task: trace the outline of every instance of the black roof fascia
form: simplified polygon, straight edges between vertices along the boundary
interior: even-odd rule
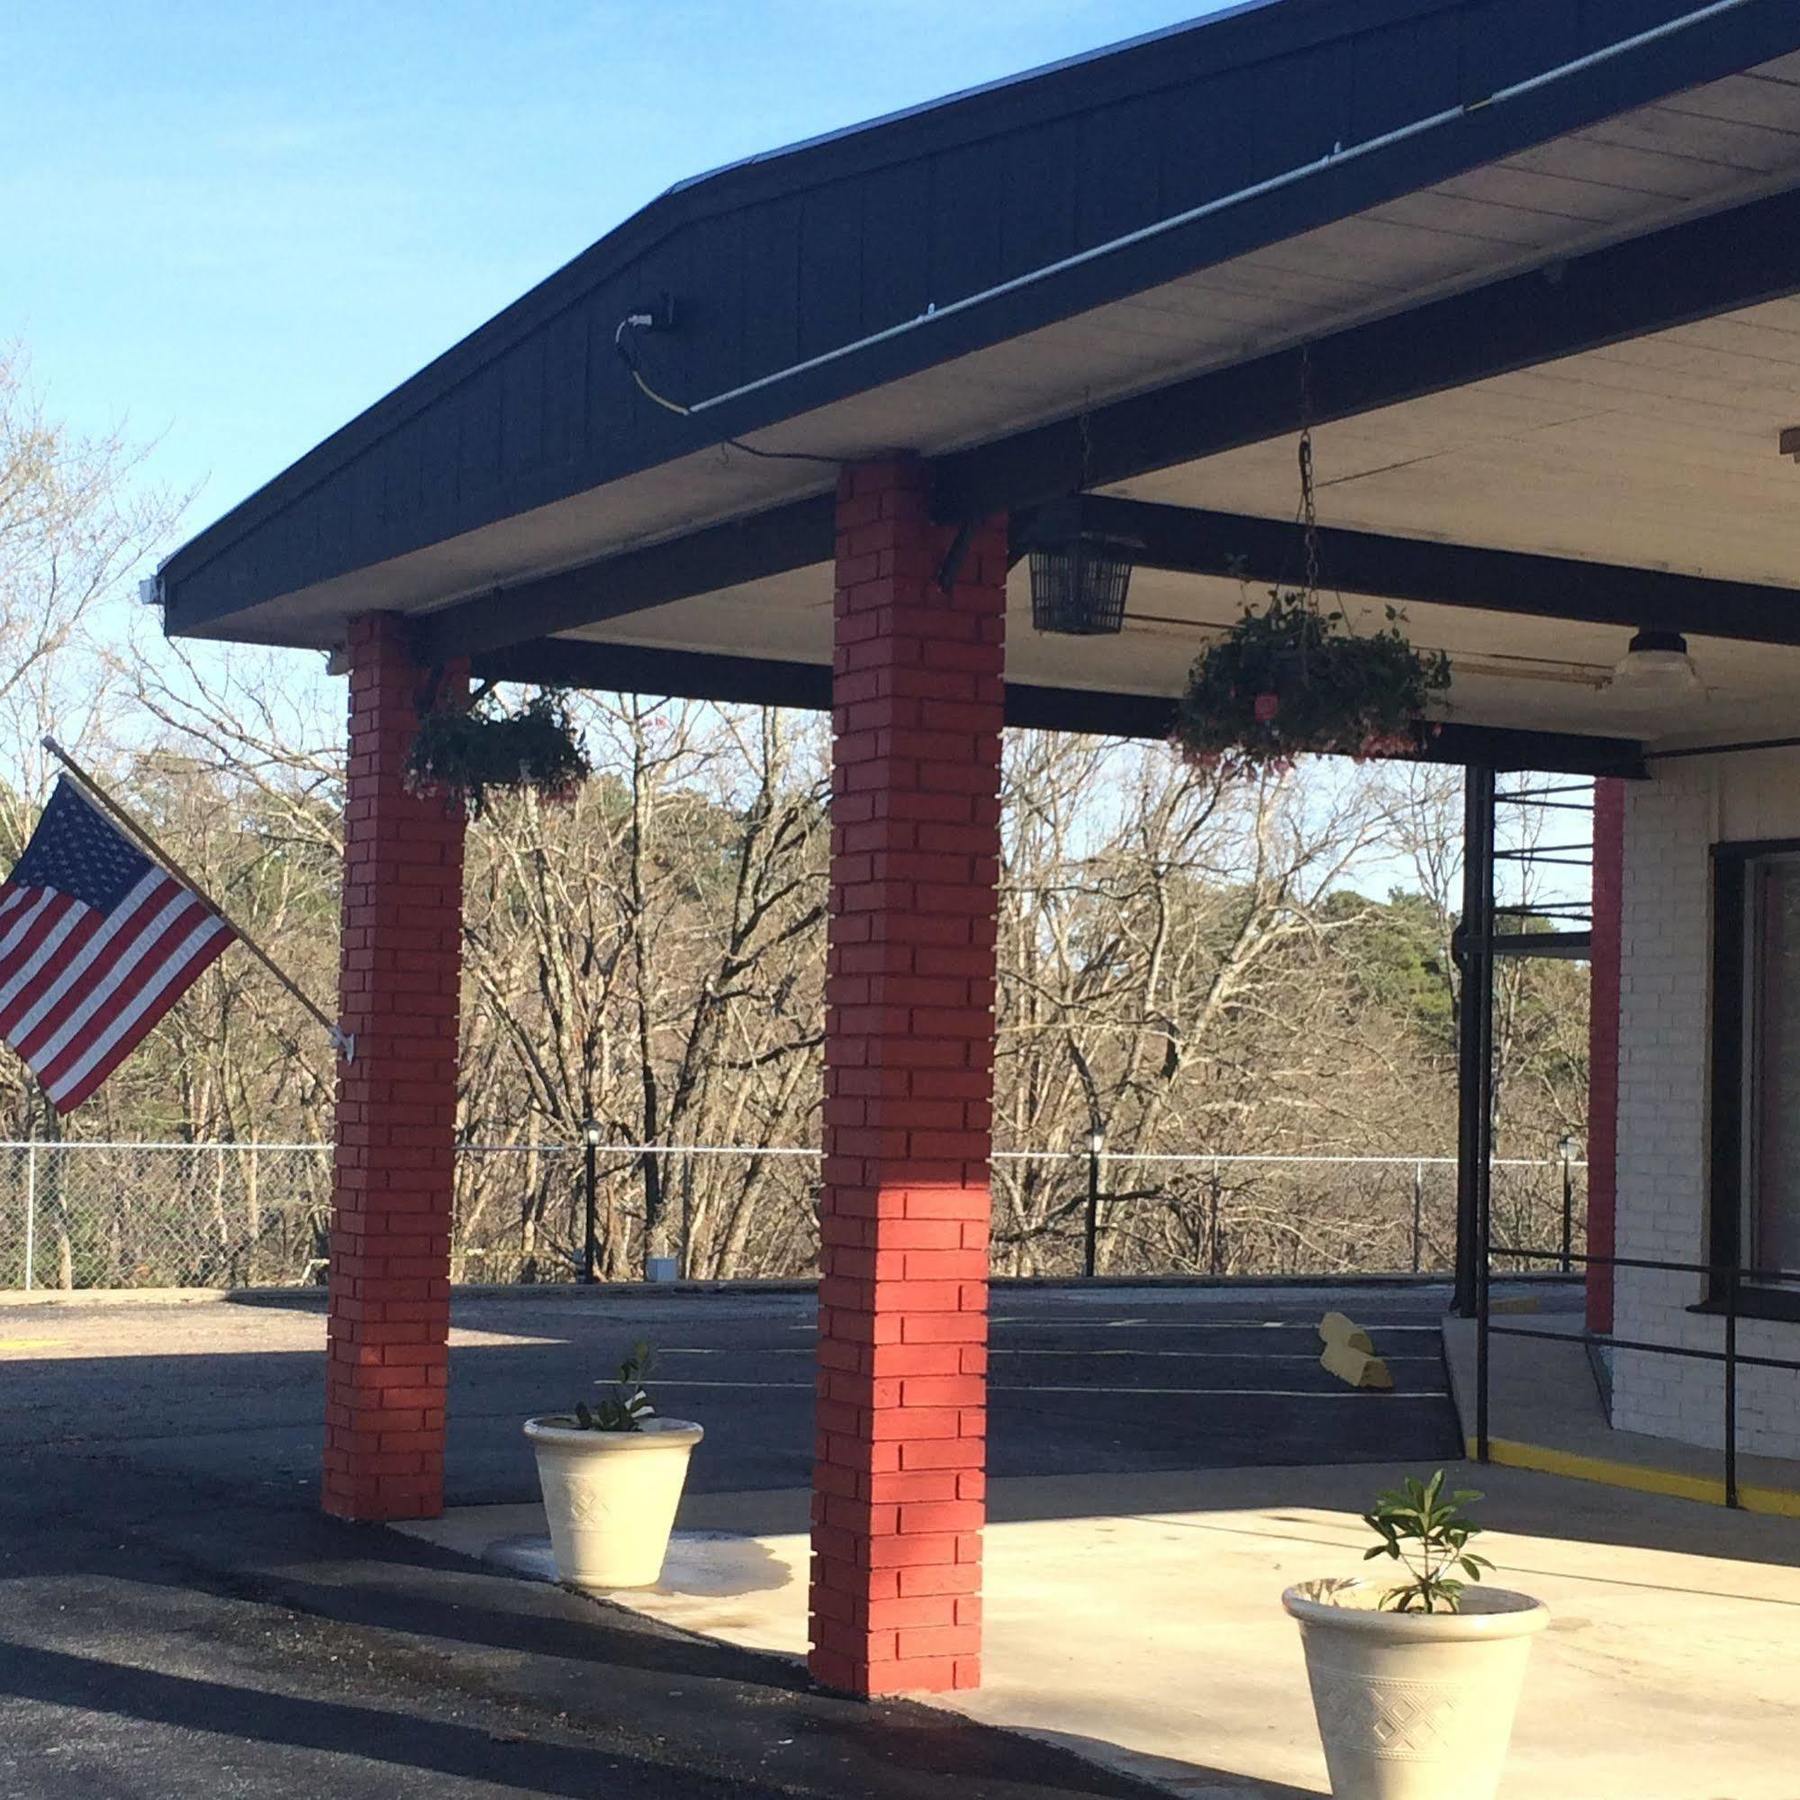
[[[664,195],[174,553],[160,573],[169,630],[211,628],[254,605],[632,474],[1345,215],[1675,91],[1800,48],[1800,18],[1789,0],[1755,0],[1497,106],[1479,104],[1498,88],[1696,10],[1691,0],[1284,0],[1211,20],[718,173]],[[816,367],[695,418],[678,417],[638,397],[610,347],[617,320],[656,294],[676,296],[678,327],[646,341],[654,381],[684,401],[723,392],[1276,174],[1456,105],[1471,108],[1443,127]]]
[[[639,646],[547,639],[473,657],[472,672],[477,678],[821,711],[830,709],[832,674],[828,665]],[[1411,760],[1443,764],[1479,764],[1498,770],[1643,778],[1643,747],[1632,739],[1489,727],[1448,722],[1436,726]],[[1005,686],[1005,719],[1008,726],[1162,741],[1172,733],[1177,703],[1172,697],[1007,682]]]
[[[503,585],[489,593],[422,615],[412,629],[415,652],[427,666],[593,625],[670,602],[831,561],[835,543],[835,499],[829,494],[750,515],[682,537],[549,575]]]
[[[1317,561],[1324,586],[1374,598],[1579,622],[1800,647],[1800,590],[1648,569],[1325,527],[1316,530]],[[1305,529],[1288,521],[1086,495],[1046,507],[1038,517],[1065,541],[1082,529],[1132,543],[1134,565],[1173,572],[1299,586],[1308,567]],[[1041,524],[1027,527],[1026,547]]]
[[[1800,590],[1632,567],[1326,527],[1317,531],[1319,560],[1326,586],[1373,598],[1783,645],[1800,645]],[[675,601],[830,563],[835,545],[834,500],[826,494],[556,573],[499,585],[484,595],[418,616],[412,630],[415,652],[427,665],[490,653],[618,619]],[[1081,494],[1014,514],[1014,558],[1034,547],[1055,547],[1085,530],[1130,543],[1134,565],[1171,572],[1279,585],[1300,583],[1307,567],[1304,534],[1290,521]]]

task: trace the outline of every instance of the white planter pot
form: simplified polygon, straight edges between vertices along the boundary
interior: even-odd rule
[[[581,1429],[567,1415],[528,1419],[523,1429],[534,1450],[558,1577],[564,1582],[588,1588],[619,1589],[654,1585],[661,1573],[693,1446],[704,1437],[700,1424],[657,1417],[636,1432],[611,1432]]]
[[[1335,1800],[1493,1800],[1500,1780],[1532,1637],[1548,1623],[1548,1613],[1538,1600],[1502,1589],[1471,1587],[1458,1614],[1400,1614],[1377,1609],[1386,1584],[1326,1580],[1299,1584],[1283,1593],[1284,1607],[1299,1622],[1314,1705]]]

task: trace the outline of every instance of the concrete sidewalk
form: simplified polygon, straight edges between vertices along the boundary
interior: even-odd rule
[[[1278,1606],[1282,1586],[1307,1576],[1356,1572],[1367,1536],[1356,1514],[1401,1470],[1366,1467],[1221,1471],[1122,1478],[1052,1477],[993,1483],[986,1588],[986,1686],[951,1703],[973,1718],[1028,1732],[1195,1800],[1288,1800],[1327,1792],[1295,1631]],[[1503,1795],[1608,1800],[1793,1800],[1793,1673],[1800,1664],[1800,1547],[1790,1525],[1514,1470],[1455,1468],[1456,1479],[1483,1488],[1498,1579],[1544,1598],[1554,1623],[1538,1647]],[[805,1494],[710,1496],[689,1504],[663,1588],[612,1598],[645,1617],[727,1643],[799,1657],[805,1647]],[[522,1573],[548,1573],[537,1508],[467,1509],[414,1532]]]
[[[1490,1463],[1716,1505],[1725,1504],[1721,1451],[1613,1428],[1585,1344],[1576,1337],[1585,1323],[1577,1297],[1564,1296],[1558,1306],[1496,1315],[1489,1350]],[[1741,1453],[1738,1460],[1739,1502],[1748,1511],[1800,1519],[1800,1462]],[[1475,1454],[1478,1385],[1477,1328],[1474,1320],[1450,1318],[1443,1323],[1445,1356],[1465,1444]],[[1507,1335],[1508,1326],[1568,1334],[1568,1341]]]

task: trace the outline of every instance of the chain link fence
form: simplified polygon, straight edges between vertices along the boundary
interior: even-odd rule
[[[1441,1157],[1107,1154],[1001,1151],[994,1160],[993,1268],[1001,1275],[1078,1276],[1090,1265],[1099,1275],[1279,1275],[1449,1272],[1455,1241],[1455,1160]],[[322,1283],[327,1265],[332,1150],[324,1144],[0,1143],[0,1288],[247,1287]],[[643,1269],[645,1193],[653,1189],[681,1273],[696,1278],[803,1275],[814,1265],[819,1152],[804,1149],[607,1145],[595,1149],[593,1193],[598,1271],[603,1279],[635,1279]],[[506,1283],[571,1281],[583,1267],[589,1193],[584,1145],[465,1146],[458,1154],[452,1279]],[[1503,1241],[1585,1248],[1585,1164],[1504,1159],[1494,1166],[1494,1233]]]
[[[0,1285],[13,1288],[229,1287],[299,1283],[318,1278],[331,1190],[330,1148],[316,1144],[0,1143]]]
[[[1369,1273],[1450,1274],[1455,1260],[1457,1175],[1455,1158],[1324,1155],[1099,1154],[1089,1151],[1058,1158],[1028,1152],[997,1158],[995,1167],[994,1266],[999,1274],[1293,1276]],[[1585,1244],[1586,1165],[1557,1159],[1496,1159],[1492,1182],[1494,1218],[1537,1231],[1541,1242]]]

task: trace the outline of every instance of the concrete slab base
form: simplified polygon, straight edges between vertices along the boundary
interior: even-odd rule
[[[1055,1742],[1194,1800],[1288,1800],[1327,1793],[1296,1634],[1278,1606],[1281,1587],[1308,1576],[1356,1573],[1367,1537],[1358,1516],[1375,1491],[1407,1470],[1363,1466],[996,1481],[987,1543],[985,1688],[947,1702],[966,1715]],[[1545,1599],[1554,1621],[1536,1650],[1503,1797],[1579,1796],[1594,1800],[1792,1800],[1792,1670],[1800,1664],[1800,1546],[1789,1524],[1517,1471],[1456,1467],[1457,1481],[1488,1489],[1486,1550],[1500,1566],[1499,1580]],[[700,1497],[688,1506],[660,1586],[606,1597],[659,1624],[782,1656],[805,1651],[806,1495],[784,1492]],[[467,1508],[406,1531],[534,1576],[547,1573],[538,1508]]]
[[[686,1616],[668,1621],[689,1632],[805,1658],[805,1613],[800,1614],[798,1641],[787,1645],[772,1645],[760,1620],[746,1636],[734,1636],[729,1622],[735,1600],[787,1586],[795,1579],[794,1570],[771,1555],[761,1539],[742,1531],[683,1529],[673,1534],[660,1581],[653,1589],[608,1591],[602,1597],[657,1618],[664,1603],[686,1615],[713,1599],[722,1603],[719,1629]],[[555,1584],[558,1576],[541,1505],[454,1508],[438,1519],[395,1523],[394,1530],[527,1579]],[[773,1543],[806,1542],[802,1535],[768,1540]]]
[[[1721,1451],[1613,1428],[1586,1345],[1574,1336],[1584,1324],[1581,1314],[1566,1305],[1531,1320],[1533,1329],[1569,1332],[1568,1342],[1494,1334],[1490,1338],[1489,1449],[1490,1463],[1716,1505],[1726,1502]],[[1800,1462],[1742,1454],[1738,1460],[1739,1504],[1748,1511],[1800,1519]],[[1445,1357],[1468,1454],[1476,1454],[1477,1340],[1474,1320],[1446,1319],[1444,1326]]]

